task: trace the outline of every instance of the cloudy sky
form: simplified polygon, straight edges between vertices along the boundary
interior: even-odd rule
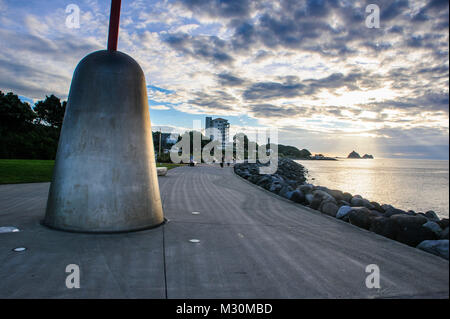
[[[448,158],[449,142],[449,1],[441,1],[371,1],[233,0],[188,0],[166,1],[122,0],[121,25],[118,48],[136,59],[144,71],[147,81],[151,120],[154,129],[179,132],[193,127],[193,120],[204,120],[205,115],[230,119],[232,134],[238,131],[251,132],[263,128],[278,128],[279,142],[331,155],[344,156],[354,149],[361,153],[370,153],[378,157]],[[106,47],[110,1],[104,0],[0,0],[0,91],[12,91],[28,101],[39,100],[52,93],[66,100],[72,74],[79,60],[89,53]],[[366,6],[372,2],[380,7],[380,28],[366,28]],[[80,9],[80,28],[68,28],[66,7],[75,3]]]

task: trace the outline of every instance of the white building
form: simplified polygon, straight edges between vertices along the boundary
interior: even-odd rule
[[[224,149],[226,144],[229,140],[229,129],[230,125],[226,119],[220,118],[212,119],[212,117],[206,117],[205,126],[205,135],[211,139],[212,140],[217,140],[221,142],[222,146]]]

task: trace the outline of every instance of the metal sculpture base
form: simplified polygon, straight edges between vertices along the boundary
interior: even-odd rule
[[[67,108],[61,133],[52,181],[49,193],[44,224],[52,228],[69,231],[106,233],[130,231],[149,228],[162,224],[164,220],[156,169],[148,105],[147,91],[144,74],[136,61],[124,53],[104,50],[95,52],[85,57],[76,68],[71,85]]]

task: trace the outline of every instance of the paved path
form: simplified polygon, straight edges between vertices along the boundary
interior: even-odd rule
[[[304,208],[250,184],[233,174],[231,168],[200,166],[173,169],[159,179],[164,210],[169,222],[161,227],[145,231],[113,235],[76,234],[52,230],[40,225],[44,213],[49,183],[9,185],[0,185],[0,226],[16,226],[22,230],[18,233],[0,234],[0,298],[258,298],[322,298],[429,297],[449,298],[449,265],[448,261],[382,237]],[[69,264],[79,264],[81,271],[81,289],[67,289],[65,285],[65,267]],[[381,289],[369,289],[365,287],[366,267],[370,264],[378,264],[381,275]],[[20,246],[28,247],[25,252],[18,253],[10,250]],[[198,239],[201,243],[190,243],[189,239]]]

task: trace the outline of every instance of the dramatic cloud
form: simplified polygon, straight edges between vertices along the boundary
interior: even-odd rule
[[[248,17],[251,13],[251,7],[252,3],[248,0],[227,0],[229,1],[215,0],[206,1],[200,0],[181,0],[180,2],[186,7],[192,11],[194,16],[200,15],[201,16],[205,15],[214,18],[218,17],[227,18],[243,18]]]
[[[240,86],[244,84],[244,80],[233,75],[228,73],[222,73],[217,75],[219,83],[222,86]]]
[[[436,155],[448,147],[449,57],[449,1],[403,0],[356,1],[334,0],[234,0],[230,1],[172,0],[134,0],[123,4],[119,49],[133,56],[141,65],[146,75],[153,123],[163,126],[189,127],[191,121],[209,115],[228,117],[235,128],[241,127],[243,121],[254,126],[279,127],[282,143],[310,148],[318,152],[347,152],[346,146],[356,144],[373,145],[373,151],[387,153],[400,145],[411,145],[411,154],[418,154],[427,144]],[[105,47],[109,9],[109,3],[97,0],[80,0],[80,29],[70,29],[65,26],[65,1],[51,0],[45,2],[29,1],[22,5],[0,0],[0,39],[2,43],[0,54],[0,90],[12,90],[23,96],[35,99],[53,93],[66,98],[72,73],[78,61],[88,53]],[[380,9],[380,28],[366,28],[366,5],[376,3]],[[391,145],[382,149],[380,144]],[[418,136],[424,137],[419,144]]]
[[[226,42],[215,36],[201,37],[200,36],[194,37],[187,34],[178,33],[165,37],[163,40],[173,48],[185,54],[198,59],[202,58],[208,61],[228,64],[234,60],[224,49]]]

